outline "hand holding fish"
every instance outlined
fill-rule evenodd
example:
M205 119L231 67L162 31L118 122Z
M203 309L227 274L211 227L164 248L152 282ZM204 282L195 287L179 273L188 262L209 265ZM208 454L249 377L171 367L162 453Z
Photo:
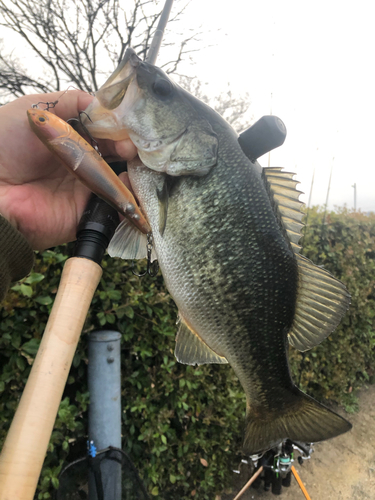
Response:
M68 91L61 99L61 92L24 96L0 108L0 132L1 136L0 155L0 213L16 227L26 238L34 249L39 250L74 240L76 228L91 192L77 179L72 176L62 164L60 160L45 147L31 130L25 111L38 102L59 102L50 111L65 120L77 116L79 112L87 107L93 97L81 91ZM129 139L116 142L109 140L100 141L100 149L104 157L131 160L136 154L136 149ZM122 179L126 184L126 176Z

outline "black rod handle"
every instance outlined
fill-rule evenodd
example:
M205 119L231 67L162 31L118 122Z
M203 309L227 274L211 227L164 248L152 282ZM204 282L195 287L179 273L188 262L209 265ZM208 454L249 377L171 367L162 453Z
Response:
M118 212L95 194L92 194L88 202L77 229L77 239L74 251L74 256L86 258L100 264L106 250L112 237L120 221ZM116 162L110 164L111 168L118 174L122 171L126 171L126 162Z
M259 119L256 123L240 134L238 140L241 147L245 154L253 162L266 153L280 146L284 143L286 136L286 127L280 118L272 115L266 115Z

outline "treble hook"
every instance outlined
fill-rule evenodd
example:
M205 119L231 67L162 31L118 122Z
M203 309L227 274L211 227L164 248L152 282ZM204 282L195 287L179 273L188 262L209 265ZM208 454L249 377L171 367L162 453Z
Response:
M101 157L102 155L98 146L98 142L95 140L81 120L81 116L82 114L86 115L88 119L92 122L92 121L88 114L84 111L80 111L79 114L79 118L71 118L67 120L67 124L73 121L78 122L82 128L84 133L89 137L92 146Z
M134 269L134 261L132 261L132 272L135 276L139 277L143 277L147 274L152 277L156 277L158 273L159 269L159 265L157 260L151 261L151 258L153 246L153 238L152 233L148 233L147 236L147 267L145 272L138 274Z

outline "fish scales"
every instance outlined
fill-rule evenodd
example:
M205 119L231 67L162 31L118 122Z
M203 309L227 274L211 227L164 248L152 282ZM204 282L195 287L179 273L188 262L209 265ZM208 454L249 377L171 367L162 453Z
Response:
M159 262L167 286L184 318L188 318L191 326L214 351L225 356L236 372L243 386L249 388L251 399L273 400L280 393L280 384L290 388L290 375L285 361L286 353L286 335L292 323L297 285L297 266L293 253L281 233L259 172L249 168L249 160L237 149L238 162L229 145L218 150L218 164L205 178L180 178L177 189L169 199L168 220L163 236L158 230L159 204L156 187L158 182L164 182L164 174L158 174L142 166L129 167L129 175L138 200L148 200L142 206L153 229L153 234ZM264 388L254 390L253 376L260 378L255 386ZM257 207L256 211L247 210L254 202ZM231 166L229 170L225 159L231 159ZM227 331L234 332L228 339ZM270 355L265 360L265 351ZM272 317L267 310L273 310ZM255 335L257 342L251 342Z
M86 111L91 118L84 123L94 136L120 138L128 135L137 147L139 158L128 164L130 182L152 229L154 247L167 286L179 310L180 321L175 350L177 359L185 364L229 363L239 378L247 399L244 451L250 454L270 449L286 438L308 442L322 441L350 430L350 423L300 391L293 383L288 366L288 341L298 349L305 350L315 346L331 333L348 307L350 298L343 284L299 254L298 238L301 227L300 203L291 174L278 168L262 169L257 162L252 163L239 146L236 133L220 115L172 82L160 69L139 60L133 51L128 51L121 67L106 83ZM111 242L110 253L125 258L142 258L145 254L139 234L124 221ZM287 236L293 227L293 242Z

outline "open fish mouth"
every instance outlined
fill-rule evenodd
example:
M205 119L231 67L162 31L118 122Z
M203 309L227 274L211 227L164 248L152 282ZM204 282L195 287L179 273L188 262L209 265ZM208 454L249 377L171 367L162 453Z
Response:
M119 66L106 82L95 94L95 98L85 110L85 115L82 120L84 125L93 137L104 139L120 140L129 139L128 128L124 123L123 116L127 114L123 107L125 97L132 83L136 77L136 71L141 61L133 49L128 48L125 53L124 57Z
M112 110L118 107L121 103L130 85L136 74L136 70L141 61L133 49L128 48L125 53L124 57L118 68L116 70L95 95L101 105L108 110Z
M118 107L124 98L127 90L135 75L131 74L121 82L110 87L102 89L96 93L96 97L102 106L108 110L112 110Z
M172 125L159 129L160 117L164 114L167 95L164 94L173 88L173 84L169 83L165 74L159 69L147 63L142 62L133 49L126 49L124 58L116 70L96 94L94 99L86 110L83 122L90 134L94 137L102 139L121 140L130 138L137 148L139 155L146 166L158 171L165 171L168 167L169 158L173 153L178 142L186 134L188 124ZM152 118L154 106L158 107L159 116L156 120ZM169 124L171 120L164 120Z

